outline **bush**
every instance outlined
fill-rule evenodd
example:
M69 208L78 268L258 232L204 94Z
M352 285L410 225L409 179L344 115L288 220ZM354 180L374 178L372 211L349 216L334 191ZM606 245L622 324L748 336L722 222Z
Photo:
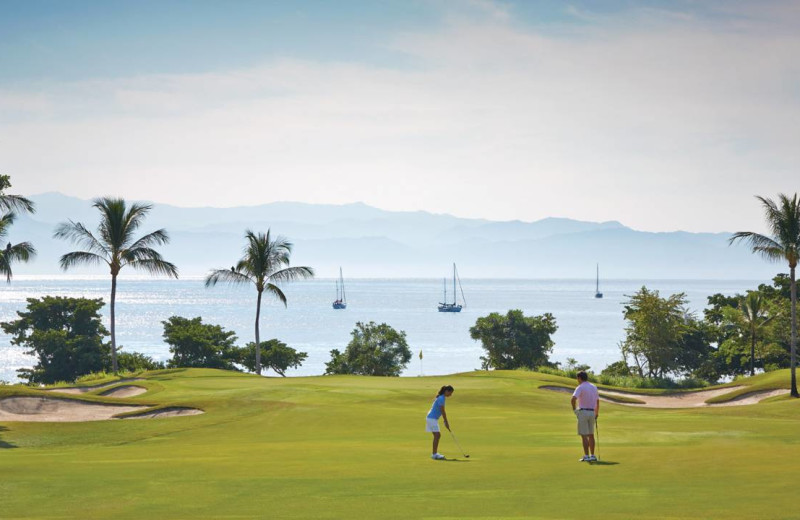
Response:
M470 334L473 340L480 340L483 348L487 352L487 357L481 357L483 369L508 369L528 368L534 370L540 367L549 365L548 356L554 344L550 336L558 330L554 317L549 312L539 316L525 317L521 310L509 310L506 315L495 313L479 318L474 326L470 328Z
M406 333L402 331L397 331L385 323L378 325L373 322L366 324L358 322L352 333L352 339L343 353L335 349L331 351L331 361L326 364L326 374L351 374L381 376L398 376L411 359L411 352L406 341Z
M307 357L307 353L303 352L299 352L276 339L272 339L265 342L261 342L261 366L273 370L281 376L285 378L285 373L288 368L299 368ZM240 356L237 362L244 366L249 372L255 372L255 342L250 342L244 348L240 349Z
M31 384L50 384L60 381L72 381L82 375L103 370L110 358L111 348L102 339L109 334L102 324L99 312L104 304L102 299L71 298L46 296L41 298L27 298L27 312L17 311L19 319L0 324L4 332L12 336L11 343L28 348L26 354L37 356L38 362L32 369L19 369L17 373Z
M132 353L120 352L117 358L119 371L124 372L134 372L136 373L146 371L164 369L165 367L165 363L157 361L150 357L138 352L130 352Z
M167 363L169 368L183 367L199 367L238 370L234 364L240 357L239 349L234 345L236 339L235 332L227 331L219 325L204 324L201 317L190 319L173 315L167 321L163 321L165 342L170 345L169 351L174 355Z

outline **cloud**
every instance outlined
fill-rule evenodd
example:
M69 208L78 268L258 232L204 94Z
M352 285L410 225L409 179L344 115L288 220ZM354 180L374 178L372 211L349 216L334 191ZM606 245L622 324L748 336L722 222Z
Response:
M533 220L550 215L594 220L619 220L643 230L727 230L753 228L762 220L752 195L795 191L800 152L796 146L800 132L799 66L800 36L780 29L797 11L774 4L755 14L729 6L723 15L667 16L655 10L635 10L610 16L595 15L588 25L547 33L524 24L509 5L472 1L470 16L453 16L436 31L392 35L387 45L410 58L415 67L378 66L354 63L274 60L252 68L185 75L161 75L28 86L28 90L4 91L0 111L14 109L13 117L0 120L0 154L17 190L30 193L53 190L84 196L114 194L187 205L238 205L280 200L341 203L359 200L388 209L425 209L479 217ZM771 19L778 29L764 30Z

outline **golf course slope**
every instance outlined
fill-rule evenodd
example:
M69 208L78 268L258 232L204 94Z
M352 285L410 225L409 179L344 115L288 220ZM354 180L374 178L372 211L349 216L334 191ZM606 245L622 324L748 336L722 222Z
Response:
M194 369L144 373L134 384L147 392L127 398L100 395L114 385L96 386L90 391L66 397L100 403L146 407L150 410L200 409L204 414L135 421L109 420L86 422L0 422L0 518L355 518L674 519L680 518L775 519L798 518L797 477L800 472L800 401L779 395L753 405L724 407L654 408L603 403L599 423L599 464L578 463L581 451L567 394L545 390L542 386L573 386L572 380L530 372L475 372L441 377L395 378L343 376L270 378L216 370ZM445 431L440 449L451 461L430 460L430 434L424 433L424 417L438 388L446 383L456 388L446 407L451 426L470 458L466 460ZM734 390L713 399L732 399L748 393L788 388L788 370L736 381ZM0 386L0 399L49 396L57 394L18 386Z

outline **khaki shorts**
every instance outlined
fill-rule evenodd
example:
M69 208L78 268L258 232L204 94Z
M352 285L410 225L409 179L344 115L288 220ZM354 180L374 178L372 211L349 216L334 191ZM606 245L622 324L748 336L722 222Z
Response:
M578 435L593 435L595 430L595 412L591 410L576 410L575 413L577 417Z

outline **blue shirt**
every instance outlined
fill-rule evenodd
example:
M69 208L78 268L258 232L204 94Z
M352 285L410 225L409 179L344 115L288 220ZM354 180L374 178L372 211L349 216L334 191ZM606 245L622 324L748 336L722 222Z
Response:
M442 409L445 405L445 395L443 394L436 397L430 410L426 418L436 419L438 420L442 414Z

